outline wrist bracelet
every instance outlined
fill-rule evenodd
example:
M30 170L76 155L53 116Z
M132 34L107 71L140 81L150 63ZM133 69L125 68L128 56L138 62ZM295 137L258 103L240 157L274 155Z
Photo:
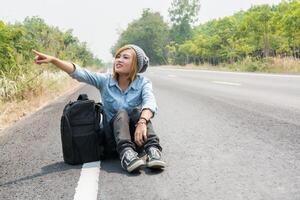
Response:
M145 122L140 121L136 123L135 126L136 128L138 125L139 124L145 124L146 126L146 122Z
M148 120L144 117L140 117L140 119L144 119L146 122L147 125L149 121L150 120Z

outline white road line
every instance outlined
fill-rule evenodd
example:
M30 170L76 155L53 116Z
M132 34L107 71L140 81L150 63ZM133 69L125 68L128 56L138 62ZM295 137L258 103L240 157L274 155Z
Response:
M82 167L81 174L78 183L75 193L74 198L74 200L95 200L97 199L98 189L98 184L100 169L100 160L96 162L84 163Z
M171 74L166 75L169 77L176 77L178 76Z
M284 74L265 73L261 73L257 72L258 73L252 72L239 72L221 71L206 70L198 69L187 69L169 68L159 67L155 67L156 69L168 71L178 71L193 72L197 72L201 73L203 72L208 73L212 73L229 74L236 74L240 75L261 76L281 77L290 78L300 78L300 75Z
M238 83L226 82L218 81L212 81L213 83L220 84L228 85L239 86L242 84Z

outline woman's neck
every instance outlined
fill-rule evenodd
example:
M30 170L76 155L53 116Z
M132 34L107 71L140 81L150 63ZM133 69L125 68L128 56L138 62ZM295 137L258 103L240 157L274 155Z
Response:
M127 90L125 89L129 86L130 82L127 78L127 76L121 76L119 75L118 79L118 83L122 90Z

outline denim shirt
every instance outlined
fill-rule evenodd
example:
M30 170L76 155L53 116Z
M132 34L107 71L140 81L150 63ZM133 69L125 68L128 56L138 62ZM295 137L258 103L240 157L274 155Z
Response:
M147 108L151 110L154 116L158 109L152 87L152 82L147 78L142 75L137 74L136 79L129 85L127 89L123 92L119 86L117 81L112 78L112 73L98 73L90 71L87 69L83 68L76 64L74 64L76 70L68 75L80 82L84 82L91 85L95 86L99 90L104 108L104 111L107 122L109 122L113 117L120 109L125 109L130 115L133 109L133 108L137 107L142 109Z

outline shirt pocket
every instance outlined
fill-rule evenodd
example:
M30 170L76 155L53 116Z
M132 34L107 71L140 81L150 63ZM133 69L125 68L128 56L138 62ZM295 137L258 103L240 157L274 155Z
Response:
M142 106L141 105L142 101L141 98L140 98L138 96L131 98L127 99L128 104L131 108L136 107Z
M120 104L118 100L111 97L107 97L109 98L106 98L107 105L107 109L111 112L114 113L118 111L120 106Z

